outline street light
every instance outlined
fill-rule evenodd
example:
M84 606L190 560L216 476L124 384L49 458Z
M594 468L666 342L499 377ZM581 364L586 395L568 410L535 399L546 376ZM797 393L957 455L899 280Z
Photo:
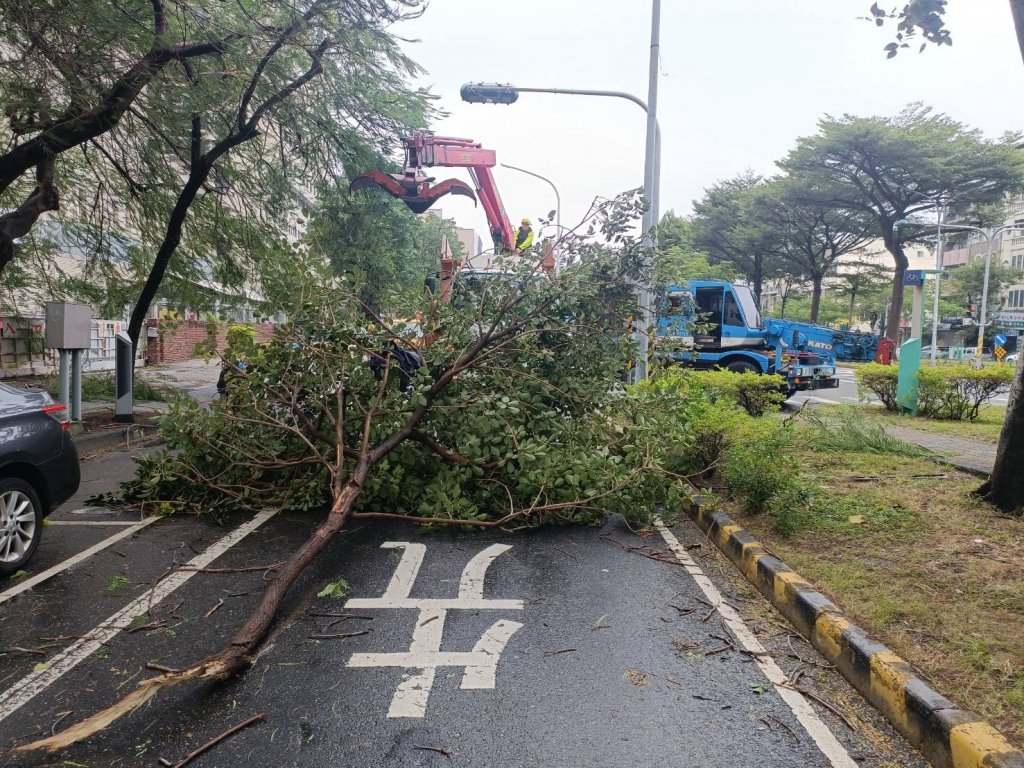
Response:
M560 215L561 209L560 194L555 184L548 178L529 170L508 164L502 163L502 167L508 168L539 179L547 183L553 189L556 199L556 206L555 211L557 232L555 245L557 245L557 240L561 232ZM559 258L553 247L552 252L554 256L554 270L557 275L560 271Z
M986 244L985 265L978 327L979 327L975 361L976 367L980 367L983 351L984 333L987 322L987 307L990 271L994 240L996 236L1004 232L1017 230L1024 231L1024 227L1016 224L1006 225L991 229L984 229L976 226L943 224L938 225L940 234L943 229L951 230L972 231L979 233L985 238ZM894 223L894 229L898 229L902 224L913 223L905 220L900 220Z
M644 196L650 206L641 223L645 246L650 253L654 245L652 233L659 214L658 188L660 181L660 132L657 120L657 95L660 42L660 22L661 0L652 0L652 17L649 65L648 98L646 102L634 95L622 91L525 87L494 83L466 83L460 90L461 99L470 103L511 104L518 100L519 93L543 93L623 98L640 106L647 114L644 175ZM649 346L648 331L653 300L653 288L650 284L650 269L646 269L641 283L637 287L639 321L637 325L637 359L631 378L634 383L647 378L647 361Z

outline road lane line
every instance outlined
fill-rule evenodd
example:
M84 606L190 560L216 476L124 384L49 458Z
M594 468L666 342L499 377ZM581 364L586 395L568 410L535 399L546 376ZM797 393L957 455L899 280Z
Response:
M138 521L117 521L113 520L105 521L63 520L60 521L47 519L45 525L48 526L95 526L97 527L102 526L113 527L138 525ZM157 519L156 516L150 519Z
M0 693L0 723L87 658L129 625L136 616L143 615L153 606L161 602L197 574L198 570L177 570L90 631L73 644L51 658L6 690ZM276 514L276 509L262 511L249 521L230 532L187 563L185 567L193 569L205 568Z
M138 523L130 524L130 526L69 558L1 593L0 594L0 604L79 563L104 549L133 534L161 518L157 516L152 516Z
M722 595L672 533L659 518L655 518L655 525L678 560L715 607L730 631L737 640L752 657L762 672L793 712L798 720L834 768L857 768L857 764L849 755L845 748L800 693L785 685L787 678L774 660L732 607L724 602Z

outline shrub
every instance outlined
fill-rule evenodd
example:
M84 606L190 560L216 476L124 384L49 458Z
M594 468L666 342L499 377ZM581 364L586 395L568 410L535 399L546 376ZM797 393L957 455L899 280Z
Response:
M926 417L945 420L977 420L981 407L1012 381L1014 370L1007 366L986 366L978 370L967 364L921 367L918 379L918 414ZM885 366L871 363L856 369L857 388L862 398L872 392L889 411L899 411L896 401L898 370L897 366Z
M780 407L786 398L785 390L786 382L780 375L762 375L752 371L737 373L725 370L697 371L694 376L713 402L723 398L743 408L751 417L760 417L768 411Z
M987 366L980 369L965 364L921 369L919 381L919 413L930 418L949 420L976 420L982 405L989 401L1004 387L1011 383L1015 371L1009 366Z
M790 448L791 434L787 428L777 423L748 421L731 433L721 474L733 495L747 512L754 514L770 514L773 518L775 527L782 535L789 535L796 531L805 516L810 497L808 489L800 476L798 464Z
M894 365L883 365L875 363L869 363L856 368L855 373L859 397L866 400L869 394L874 394L882 403L887 410L894 412L898 410L897 401L897 390L898 368Z

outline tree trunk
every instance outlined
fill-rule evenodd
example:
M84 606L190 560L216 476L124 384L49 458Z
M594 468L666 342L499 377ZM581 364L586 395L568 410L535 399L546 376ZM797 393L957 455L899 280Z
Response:
M1024 474L1021 470L1024 465L1024 366L1018 361L1015 375L1009 394L1006 416L998 445L993 472L990 479L975 492L1005 513L1020 517L1024 506Z
M812 276L812 295L810 311L810 320L811 324L817 324L819 315L822 292L822 275L816 274Z
M883 237L884 244L892 256L895 262L890 306L886 326L886 336L896 343L899 343L900 325L904 293L904 275L909 263L900 243L896 240L892 232L892 226L888 221L883 221L883 232L888 232Z
M53 183L53 172L54 162L52 158L45 158L36 168L36 187L21 206L0 216L0 272L14 259L14 240L26 235L42 214L59 208L59 194Z
M853 285L851 289L851 294L849 311L848 326L851 330L853 327L853 321L855 309L856 295L857 290L856 285Z
M1022 59L1024 59L1024 0L1010 0L1011 11L1014 22L1018 44L1022 55Z
M763 256L758 255L753 257L753 274L751 275L752 289L757 306L761 307L761 298L763 286Z
M199 168L194 166L189 179L179 196L168 222L168 226L152 267L137 301L133 309L128 328L128 334L132 342L133 356L137 353L139 340L144 322L171 260L180 242L184 223L190 207L209 174L211 167L207 164Z

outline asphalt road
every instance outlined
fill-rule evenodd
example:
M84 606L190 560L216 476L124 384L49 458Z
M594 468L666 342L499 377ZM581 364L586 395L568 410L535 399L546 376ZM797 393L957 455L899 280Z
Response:
M338 537L293 588L274 632L250 670L232 682L173 690L89 742L58 756L14 756L8 748L51 733L113 702L151 673L147 661L177 668L216 650L253 607L267 574L261 571L218 573L177 570L177 566L245 568L276 563L309 533L310 516L266 513L218 523L210 518L178 517L140 523L140 510L82 509L80 497L56 513L28 577L0 585L0 765L155 766L159 757L175 762L234 725L264 712L267 716L192 762L193 766L473 766L706 766L710 768L925 765L880 718L806 645L687 521L635 533L614 519L602 529L562 528L512 534L423 533L414 528L380 525L358 527ZM84 469L92 490L101 490L131 472L130 457L117 452ZM800 684L843 714L849 723L787 686L800 673ZM28 589L20 587L49 569L57 572ZM73 559L91 547L97 551L77 563Z

